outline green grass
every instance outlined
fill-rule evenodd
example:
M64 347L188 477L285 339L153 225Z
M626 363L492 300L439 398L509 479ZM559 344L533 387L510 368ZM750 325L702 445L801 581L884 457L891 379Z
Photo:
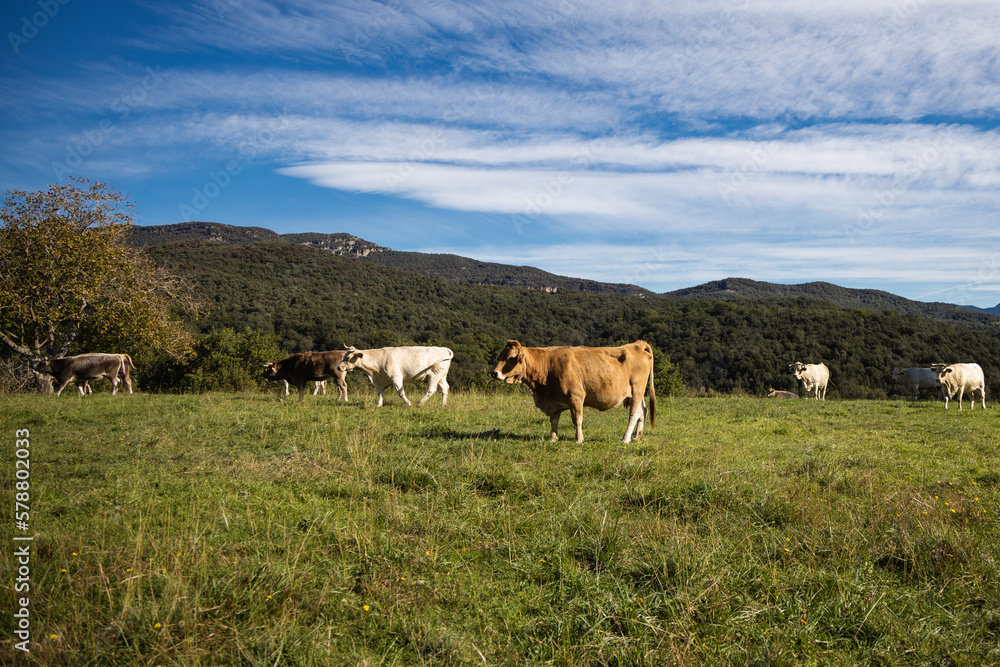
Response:
M377 412L373 396L357 394L348 406L323 397L278 402L273 394L178 396L4 397L0 422L4 513L11 518L14 499L14 429L31 431L32 651L23 656L6 632L0 650L25 665L294 665L534 664L575 665L831 664L1000 665L1000 409L947 411L938 402L770 401L748 397L660 400L657 425L639 441L623 446L624 410L584 413L584 444L576 445L565 414L559 443L547 442L548 421L521 392L494 396L454 393L444 409L437 396L422 408L404 409L395 395ZM3 521L6 556L0 560L4 615L14 609L13 524Z

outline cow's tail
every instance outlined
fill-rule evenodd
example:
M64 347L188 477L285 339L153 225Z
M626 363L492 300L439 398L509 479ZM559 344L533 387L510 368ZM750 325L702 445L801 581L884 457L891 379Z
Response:
M649 409L650 425L655 428L656 423L656 402L654 378L654 367L655 365L651 346L649 349L651 364L648 385L650 400L650 411Z
M130 368L134 370L136 367L133 362L129 354L123 354L121 355Z

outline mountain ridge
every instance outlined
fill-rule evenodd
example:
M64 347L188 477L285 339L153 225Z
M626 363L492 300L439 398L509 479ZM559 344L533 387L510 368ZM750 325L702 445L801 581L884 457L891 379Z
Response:
M320 251L361 260L426 276L462 283L520 288L545 292L576 291L637 296L658 296L678 298L735 299L777 298L781 299L816 298L848 309L891 310L995 333L1000 329L1000 305L987 309L937 302L919 302L881 290L848 288L825 282L811 282L791 285L731 277L664 293L660 295L639 286L622 283L610 283L557 275L529 266L517 266L483 261L451 254L436 254L394 250L345 233L301 233L281 234L262 227L243 227L211 222L190 222L170 225L133 226L130 239L134 246L148 247L183 241L199 240L226 245L249 245L257 243L284 243L309 247Z

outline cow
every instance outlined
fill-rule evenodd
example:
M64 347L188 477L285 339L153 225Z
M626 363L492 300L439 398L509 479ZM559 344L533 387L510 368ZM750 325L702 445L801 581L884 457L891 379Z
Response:
M937 386L941 388L944 396L945 408L948 408L949 399L957 394L961 411L964 392L968 391L972 398L972 409L974 410L976 402L975 392L979 391L983 409L985 409L985 380L982 368L977 363L962 363L948 365L937 374Z
M824 363L816 364L805 364L797 361L789 365L789 370L791 370L797 379L802 381L806 393L814 392L815 399L824 401L830 376L829 368Z
M319 393L321 389L324 396L326 395L326 388L327 390L326 380L314 381L314 390L312 395L315 396ZM286 396L290 395L290 386L287 380L283 380L284 388L284 395Z
M777 390L773 388L769 388L767 396L768 398L785 399L797 399L800 397L795 393L788 391Z
M449 389L447 376L454 354L452 350L446 347L426 347L420 346L388 347L376 349L358 349L350 345L346 350L338 369L345 373L357 368L362 370L377 389L378 395L377 408L383 406L383 393L391 385L407 406L412 408L412 404L405 394L403 384L408 383L413 384L426 381L429 385L425 394L419 401L417 406L422 405L440 388L442 396L442 406L446 405Z
M937 387L937 379L938 373L946 366L942 365L935 365L926 368L922 367L911 367L903 369L897 368L893 368L892 375L893 380L902 382L904 390L911 395L913 401L918 400L920 390L925 389L933 389Z
M112 382L112 395L116 394L120 381L119 376L121 376L129 393L133 393L130 379L129 370L135 367L129 355L121 354L88 353L79 355L47 360L39 364L33 369L37 376L46 375L53 377L55 394L59 396L64 388L71 383L75 384L81 396L85 394L86 382L107 377Z
M311 351L293 354L285 359L264 364L263 379L271 381L286 381L286 386L291 385L297 386L300 401L304 399L307 383L311 381L320 382L332 376L338 389L338 398L342 398L344 402L349 402L346 381L346 374L337 369L345 353L341 351Z
M558 424L561 413L569 408L575 426L577 443L583 443L582 420L584 406L604 411L625 404L629 414L628 426L621 441L626 444L632 440L633 430L637 439L642 436L647 409L644 400L647 384L650 398L649 413L651 426L655 426L655 393L653 373L653 353L650 345L642 340L618 347L526 347L516 340L509 340L497 357L495 367L490 374L494 379L523 384L532 394L536 405L551 421L551 441L558 441Z

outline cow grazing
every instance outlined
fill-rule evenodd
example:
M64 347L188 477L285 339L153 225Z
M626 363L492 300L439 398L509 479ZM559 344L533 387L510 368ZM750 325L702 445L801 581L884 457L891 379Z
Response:
M383 393L391 385L407 406L412 407L412 404L405 394L403 384L408 383L428 382L427 393L419 400L418 405L422 405L440 388L442 395L442 405L446 405L449 388L447 376L454 355L451 349L444 347L426 347L418 346L392 347L359 350L352 346L345 351L343 360L338 368L345 373L356 368L362 370L376 388L378 393L377 408L383 406Z
M937 374L937 384L943 391L945 406L947 410L949 399L957 394L961 411L964 392L968 391L972 399L972 409L974 410L976 401L975 392L979 391L983 409L985 409L985 380L982 368L977 363L962 363L948 365Z
M61 395L62 390L70 383L75 383L81 396L85 394L88 382L106 377L112 382L112 395L116 394L119 384L123 380L129 393L133 394L129 371L135 367L129 355L121 354L87 353L79 355L48 360L34 368L35 374L52 376L56 396Z
M904 390L911 395L912 400L918 400L920 390L925 389L933 389L937 387L937 379L939 371L945 367L943 366L933 366L928 368L918 367L912 367L903 369L897 368L893 368L892 375L893 380L902 382Z
M604 411L624 403L629 413L629 422L621 442L630 443L634 430L636 439L643 434L646 411L644 396L648 384L650 400L649 413L651 426L655 426L655 392L653 374L653 355L651 345L641 340L619 347L525 347L515 340L509 340L497 358L491 377L510 383L523 383L532 394L536 406L551 420L551 441L558 441L558 424L561 413L569 408L575 426L577 443L583 442L582 419L584 406Z
M314 381L314 390L312 395L315 396L319 393L321 389L324 396L326 395L326 388L327 390L326 380L319 381ZM286 396L290 395L290 386L287 380L283 380L284 388L284 395Z
M812 391L817 400L825 400L826 393L830 375L828 367L824 363L816 364L805 364L797 361L789 365L789 369L794 373L796 379L801 380L807 395Z
M263 378L267 381L286 381L286 386L293 385L297 387L300 400L304 399L307 383L313 381L318 383L329 377L333 378L338 389L338 397L348 402L346 374L337 368L345 353L341 351L329 351L323 352L311 351L294 354L282 360L264 364Z
M798 399L798 394L788 391L777 390L773 388L769 388L767 396L768 398L785 399Z

